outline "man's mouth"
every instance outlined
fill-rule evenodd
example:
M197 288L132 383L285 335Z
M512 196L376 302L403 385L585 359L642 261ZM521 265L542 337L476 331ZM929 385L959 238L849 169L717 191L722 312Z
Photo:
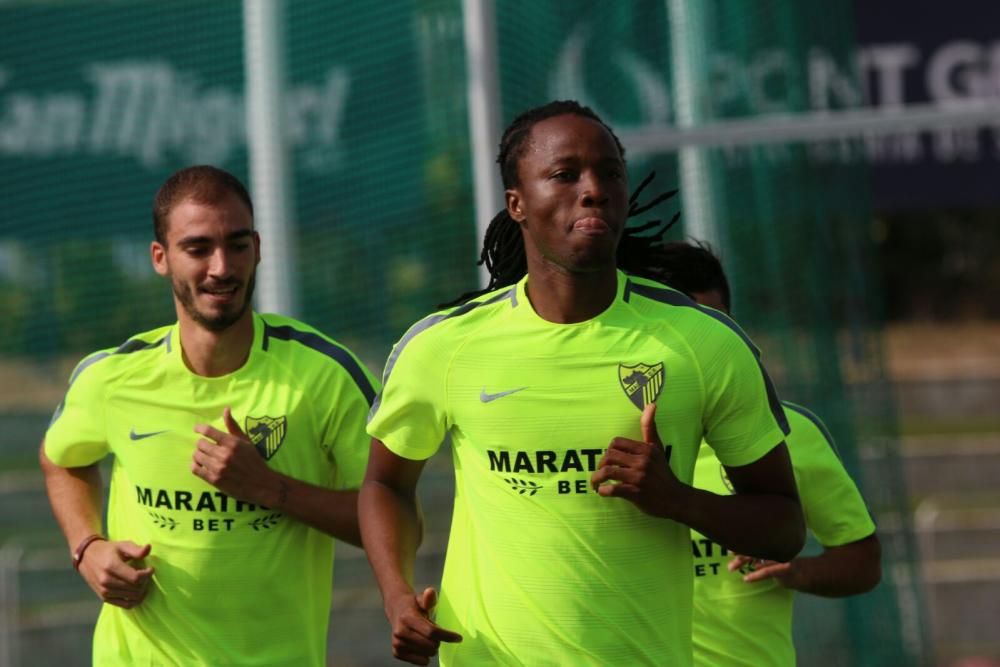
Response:
M200 288L200 292L218 300L227 300L235 295L240 286L234 283L233 285L204 287Z
M576 220L573 224L572 231L579 232L588 235L604 235L611 231L610 225L603 219L595 217L587 217Z

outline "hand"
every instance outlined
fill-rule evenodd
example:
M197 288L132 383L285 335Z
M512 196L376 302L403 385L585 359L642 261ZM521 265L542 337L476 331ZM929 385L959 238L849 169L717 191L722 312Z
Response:
M226 407L223 416L228 433L223 432L209 425L199 424L193 430L205 437L198 440L192 463L192 473L229 495L240 500L270 507L280 506L283 487L278 477L267 465L250 440L239 427L232 415L231 409Z
M429 619L437 600L436 590L428 587L419 596L409 593L398 596L394 602L386 605L387 616L392 628L392 642L393 654L397 659L418 665L428 665L430 657L436 655L441 642L453 643L463 641L460 634L439 627Z
M752 583L769 579L776 579L779 583L788 588L794 588L795 573L794 560L787 562L782 562L764 559L758 559L743 555L736 555L730 562L727 567L730 572L740 571L744 574L743 579L744 583Z
M672 507L676 507L676 498L683 485L677 480L669 466L655 422L655 404L648 404L643 411L640 421L643 442L620 437L613 439L591 478L591 485L601 495L607 497L622 497L632 502L643 511L653 516L668 517Z
M130 609L142 603L147 594L149 585L155 570L151 567L137 567L131 561L140 561L151 553L151 544L141 546L129 541L112 542L101 540L94 542L88 547L79 564L79 571L89 586L103 602L126 609Z

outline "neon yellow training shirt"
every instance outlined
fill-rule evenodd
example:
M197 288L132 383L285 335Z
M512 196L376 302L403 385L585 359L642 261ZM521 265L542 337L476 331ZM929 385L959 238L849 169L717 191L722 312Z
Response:
M525 281L417 322L396 345L386 365L385 386L372 411L368 431L401 457L418 460L432 456L447 433L451 438L456 481L455 506L436 622L463 635L463 643L440 645L441 665L690 665L691 556L688 527L645 514L628 500L600 497L588 482L607 446L617 436L640 440L640 414L645 403L656 401L658 431L669 452L670 466L678 478L689 483L703 432L724 460L738 466L753 462L782 441L780 406L748 341L727 317L700 307L679 292L619 273L617 298L609 308L590 321L559 325L539 318L525 295Z
M693 623L694 664L699 667L795 667L795 653L792 637L793 592L772 579L748 584L742 581L742 572L728 572L727 566L734 554L692 530L692 548L695 558L695 593ZM786 439L807 526L823 546L832 547L857 541L873 534L875 527L861 495L838 458L832 438L816 415L798 405L783 401L791 431ZM694 485L700 488L718 493L731 493L725 471L709 446L702 446L696 463Z
M192 430L197 423L210 423L225 432L222 415L226 405L271 468L311 484L340 489L358 488L365 470L369 443L363 427L377 386L362 364L346 349L298 321L278 316L254 314L254 343L245 365L222 378L195 376L182 361L179 325L139 334L120 347L95 353L77 365L67 394L46 434L45 452L54 463L68 467L87 465L114 455L108 511L108 537L152 546L146 564L155 567L154 581L144 602L130 611L104 604L94 633L94 665L239 665L282 666L325 665L333 560L333 538L274 510L234 500L194 475L189 468L199 435Z

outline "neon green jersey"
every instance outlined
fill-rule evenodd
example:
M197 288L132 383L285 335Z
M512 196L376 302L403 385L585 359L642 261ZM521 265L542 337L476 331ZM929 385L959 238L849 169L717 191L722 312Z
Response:
M189 471L198 436L192 427L207 422L225 431L221 416L226 405L273 469L312 484L341 489L360 487L370 442L363 429L375 391L374 380L349 351L301 323L284 317L254 315L254 342L247 362L237 371L222 377L201 377L188 370L182 358L178 325L140 334L118 348L95 353L77 365L66 396L46 434L45 452L54 463L68 467L92 464L109 454L114 456L107 516L109 538L153 545L146 563L156 568L151 589L143 603L130 611L104 604L94 637L94 665L325 665L333 557L333 538L275 510L233 500Z
M534 312L525 294L525 281L421 320L397 343L387 363L385 386L373 409L368 432L400 456L412 459L430 458L447 434L451 437L456 480L455 506L436 622L464 636L460 644L441 644L442 665L690 665L691 557L688 528L669 520L650 517L625 499L600 497L588 482L610 440L617 436L640 439L640 413L646 402L657 402L657 425L676 477L689 483L703 432L722 458L738 466L755 461L782 440L780 404L769 402L769 383L748 342L731 320L703 309L677 291L619 274L617 298L605 312L586 322L560 325L545 321Z
M772 579L750 584L744 583L740 572L729 572L726 567L734 554L692 530L692 548L695 558L695 592L693 626L695 664L699 667L794 667L795 659L792 632L793 592ZM804 408L783 401L791 431L786 440L807 525L822 545L832 547L854 542L873 534L875 527L860 493L838 458L831 437L818 417ZM699 453L695 471L695 486L718 493L731 493L725 471L709 447L703 446Z

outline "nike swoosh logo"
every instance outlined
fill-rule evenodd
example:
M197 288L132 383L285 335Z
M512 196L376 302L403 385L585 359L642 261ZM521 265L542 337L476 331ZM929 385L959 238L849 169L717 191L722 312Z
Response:
M136 441L155 436L164 433L168 432L170 430L163 430L154 432L144 433L137 433L133 427L130 432L129 436L132 441Z
M522 387L519 388L492 394L486 392L485 388L482 389L480 395L480 401L483 403L487 403L523 390L529 387Z

